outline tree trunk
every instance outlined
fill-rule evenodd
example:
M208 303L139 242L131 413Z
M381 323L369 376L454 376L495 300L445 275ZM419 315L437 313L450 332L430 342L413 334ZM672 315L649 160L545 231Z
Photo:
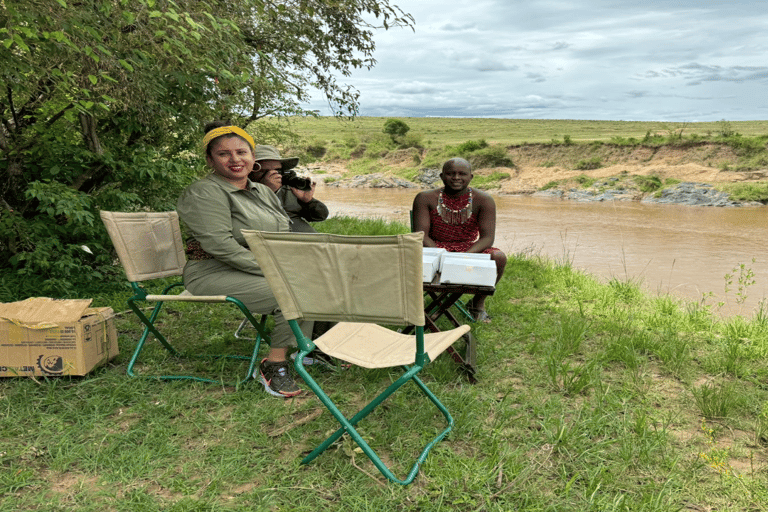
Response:
M97 119L89 114L82 112L78 114L81 127L81 132L88 149L95 154L100 156L104 154L104 151L98 136L97 129ZM91 178L94 174L102 166L97 166L90 169L76 178L71 185L72 189L79 190L86 181Z

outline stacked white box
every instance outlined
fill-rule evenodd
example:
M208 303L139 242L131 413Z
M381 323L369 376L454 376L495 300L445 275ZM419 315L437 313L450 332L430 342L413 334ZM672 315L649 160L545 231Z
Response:
M481 260L490 260L490 254L482 253L469 253L449 252L445 252L440 254L440 263L438 269L439 272L442 272L444 260L448 257L456 259Z
M440 271L441 255L448 252L444 248L430 247L423 247L423 282L430 282L434 279L435 273Z
M439 254L423 252L423 281L428 283L432 282L438 270L439 266L440 258Z
M496 276L496 263L490 260L490 256L483 258L453 257L458 254L463 255L467 253L450 253L443 259L440 278L440 284L464 284L482 286L495 286Z

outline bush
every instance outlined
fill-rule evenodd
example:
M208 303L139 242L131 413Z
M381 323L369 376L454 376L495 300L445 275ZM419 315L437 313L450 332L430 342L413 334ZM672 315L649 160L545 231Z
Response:
M422 140L422 135L415 133L410 133L402 137L398 145L398 149L405 149L412 148L423 149Z
M578 183L584 188L587 188L593 185L597 180L596 178L593 178L582 174L576 177L575 180Z
M662 188L662 183L661 179L657 176L637 176L633 178L640 190L645 193L654 192Z
M390 135L391 139L395 142L397 142L397 139L404 137L406 133L411 129L405 122L397 119L389 119L385 121L383 129L383 133Z
M768 204L768 182L756 182L754 183L733 183L725 184L720 187L723 191L727 192L732 199L739 201L754 201Z
M542 187L541 186L541 190L547 190L558 187L558 186L560 182L558 181L551 181L547 183Z
M598 157L593 157L586 160L581 160L577 163L575 168L578 170L590 170L597 169L602 167L602 160Z
M494 146L479 150L478 150L468 156L468 160L473 168L492 167L514 167L514 162L508 155L505 148L500 146Z
M456 149L457 154L461 155L462 154L471 153L478 150L483 149L488 147L488 143L484 139L476 141L467 141L458 145Z

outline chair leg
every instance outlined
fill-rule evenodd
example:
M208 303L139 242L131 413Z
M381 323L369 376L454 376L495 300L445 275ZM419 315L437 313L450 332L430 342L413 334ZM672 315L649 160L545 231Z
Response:
M391 481L404 485L410 484L414 479L432 447L445 437L453 428L453 419L445 407L416 375L422 368L418 366L407 367L405 373L372 401L351 418L347 419L309 374L300 362L301 358L297 357L294 367L302 378L336 419L342 426L302 460L302 464L306 464L312 461L341 437L344 433L348 433L382 474ZM405 479L397 478L365 440L360 435L355 428L356 424L372 412L375 408L406 383L411 380L418 386L425 395L440 410L449 425L436 437L430 441L420 454Z
M158 301L149 317L142 312L136 303L137 299L133 297L128 300L128 305L137 316L145 327L127 368L128 376L137 377L134 368L140 354L143 350L150 333L154 335L161 344L174 356L181 355L167 340L161 332L155 327L154 323L164 303ZM257 330L257 338L248 338L254 340L253 351L249 357L236 355L214 356L221 358L250 360L245 376L234 383L238 386L250 380L257 364L261 341L266 339L269 344L269 337L266 333L266 326L268 315L262 315L260 322L256 319L240 300L228 297L227 301L237 306L243 313L245 317L238 328L236 335L249 323ZM162 380L191 380L201 382L223 384L220 380L194 376L178 375L161 375L159 376L146 376Z
M244 379L239 382L239 384L243 384L252 378L253 373L256 367L258 360L258 356L260 349L261 340L266 339L269 345L269 337L265 334L268 315L264 314L261 318L261 320L256 328L258 333L255 339L254 348L251 357L249 366ZM250 323L249 319L247 317L241 322L241 326L237 329L240 331L244 323L248 321ZM237 330L235 335L237 338Z
M468 310L465 303L460 300L454 304L457 309L465 316L467 320L471 322L475 322L476 320L474 317Z
M240 338L247 339L253 339L251 338L246 338L245 336L241 336L242 331L249 325L250 325L248 318L243 318L243 319L236 330L234 334L234 337L240 339Z
M144 326L144 330L130 361L127 368L128 375L132 377L136 376L133 370L135 364L141 352L150 333L154 334L157 340L174 356L180 355L168 342L164 336L154 327L154 322L164 303L158 302L155 306L149 318L147 318L137 305L132 297L127 301L130 308L137 316Z

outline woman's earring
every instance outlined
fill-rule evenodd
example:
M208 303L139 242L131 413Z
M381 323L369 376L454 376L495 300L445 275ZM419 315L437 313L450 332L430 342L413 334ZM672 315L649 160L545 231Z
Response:
M256 172L257 172L261 170L261 166L259 162L254 162L254 166L253 171ZM258 166L258 168L255 167Z

